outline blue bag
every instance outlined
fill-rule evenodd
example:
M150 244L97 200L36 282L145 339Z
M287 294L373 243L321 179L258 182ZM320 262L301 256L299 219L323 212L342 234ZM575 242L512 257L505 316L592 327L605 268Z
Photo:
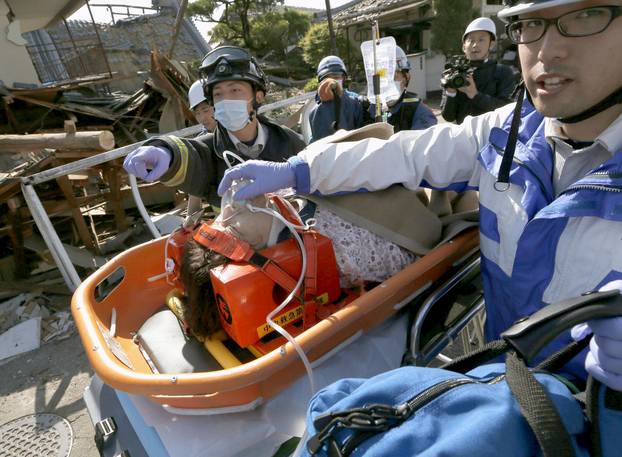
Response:
M585 392L580 394L563 377L552 374L588 345L589 338L569 346L533 368L527 368L525 360L530 360L557 335L576 324L590 319L622 315L622 298L617 291L593 294L547 306L530 317L520 321L504 333L501 340L490 343L480 350L462 357L441 368L404 367L367 379L343 379L325 388L312 398L308 412L306 454L334 457L357 456L484 456L547 456L556 457L613 456L622 455L622 393L609 390L590 377ZM481 364L503 353L507 363Z

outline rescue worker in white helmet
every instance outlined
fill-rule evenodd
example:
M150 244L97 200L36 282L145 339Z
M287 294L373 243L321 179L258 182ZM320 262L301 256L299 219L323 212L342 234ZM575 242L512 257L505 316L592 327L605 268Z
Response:
M422 102L418 95L407 90L411 78L410 71L411 66L405 53L401 47L396 46L396 68L394 76L395 83L398 87L399 95L397 99L387 101L388 115L387 122L394 126L394 133L403 130L416 130L425 129L433 125L437 124L437 120L431 109ZM371 119L374 116L376 111L373 101L369 108L369 115Z
M203 135L207 133L212 132L216 129L216 122L214 118L214 107L208 103L204 93L203 82L200 80L196 80L190 87L188 93L189 106L195 116L196 120L203 126L202 130L197 136Z
M496 42L496 26L492 19L485 17L481 17L472 21L466 28L462 38L462 49L464 53L464 58L451 58L446 65L441 82L443 90L443 97L441 103L442 115L444 119L450 122L460 123L469 115L474 116L493 110L510 102L512 94L517 84L516 76L509 66L498 64L494 59L490 58L490 53Z
M485 294L487 339L494 339L517 320L538 310L544 306L604 288L622 289L622 118L622 59L618 58L622 41L622 0L505 0L505 7L497 14L506 24L508 36L517 45L524 82L517 101L478 116L468 116L462 124L442 123L421 132L401 131L385 141L373 139L335 145L314 143L286 163L249 162L228 171L218 189L223 193L234 179L246 178L254 181L236 193L235 199L244 199L280 188L294 187L298 194L328 195L343 192L383 189L399 182L411 190L420 186L454 190L479 189L481 270ZM582 329L573 329L573 336L594 333L588 348L565 365L566 373L585 380L587 372L609 387L622 391L622 318L609 318L590 322ZM569 331L547 346L540 356L546 356L573 340Z
M316 104L310 112L309 119L312 134L311 142L330 135L339 129L350 130L358 128L365 124L366 106L364 98L355 93L344 88L344 83L347 77L346 67L342 59L337 56L330 55L323 58L319 63L317 69L317 76L319 83L315 99Z
M221 202L216 193L216 188L227 166L223 156L224 150L232 151L244 159L255 159L277 161L284 161L304 148L305 144L300 135L285 127L276 124L256 112L264 99L267 87L267 79L256 61L247 50L236 46L221 46L211 51L204 57L200 69L201 79L207 103L214 106L214 117L218 125L214 132L195 139L187 139L166 135L147 140L144 144L126 157L123 165L127 172L149 181L161 180L167 186L177 187L192 195L203 197L212 204L217 205Z

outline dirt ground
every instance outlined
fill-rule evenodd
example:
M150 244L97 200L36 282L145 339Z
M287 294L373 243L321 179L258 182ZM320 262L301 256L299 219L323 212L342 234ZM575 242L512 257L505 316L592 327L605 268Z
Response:
M0 425L22 416L38 413L52 413L64 417L70 422L74 436L73 446L70 457L98 457L99 455L93 440L94 432L82 395L84 390L88 385L93 372L89 364L78 335L74 332L67 338L60 341L53 341L42 346L38 349L24 354L0 366Z

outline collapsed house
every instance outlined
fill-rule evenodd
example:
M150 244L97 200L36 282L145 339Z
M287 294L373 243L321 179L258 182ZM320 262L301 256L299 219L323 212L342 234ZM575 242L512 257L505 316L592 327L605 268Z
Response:
M187 90L195 78L180 61L200 60L209 47L189 20L176 21L179 3L172 1L153 1L153 8L143 8L144 15L135 16L135 11L116 11L112 25L70 21L67 17L84 5L84 1L54 1L46 2L1 0L0 11L7 32L0 35L0 50L13 58L12 65L5 65L0 72L0 226L0 298L22 290L29 284L46 279L37 276L43 263L53 266L54 262L22 194L21 183L22 178L86 158L107 150L141 141L152 135L179 129L197 123L186 102ZM110 249L105 241L131 228L133 200L120 160L115 160L35 186L43 207L64 245L73 248L72 257L76 264L93 269ZM160 184L141 184L141 195L147 204L174 204L182 198ZM177 24L179 28L176 40L171 40Z

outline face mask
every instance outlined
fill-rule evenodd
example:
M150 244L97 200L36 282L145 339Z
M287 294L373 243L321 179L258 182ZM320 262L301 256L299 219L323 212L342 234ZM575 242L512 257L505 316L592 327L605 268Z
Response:
M216 102L214 106L215 111L214 114L215 119L226 129L233 132L243 129L250 121L250 116L247 108L249 101L243 100L221 100L223 101Z
M401 97L403 92L406 88L402 86L402 82L399 82L394 80L393 83L397 94L392 97L387 99L386 103L388 107L390 107L394 106Z

